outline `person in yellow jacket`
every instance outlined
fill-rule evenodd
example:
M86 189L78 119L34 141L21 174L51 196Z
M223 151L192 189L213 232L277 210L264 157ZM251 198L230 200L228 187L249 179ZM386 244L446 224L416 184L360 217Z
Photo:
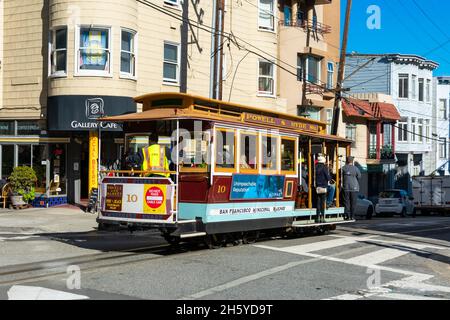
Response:
M168 177L170 176L169 169L169 162L166 155L166 148L163 146L158 144L158 135L154 133L150 137L150 143L148 147L144 147L142 150L143 157L142 168L143 171L154 171L154 173L150 173L145 175L152 175Z

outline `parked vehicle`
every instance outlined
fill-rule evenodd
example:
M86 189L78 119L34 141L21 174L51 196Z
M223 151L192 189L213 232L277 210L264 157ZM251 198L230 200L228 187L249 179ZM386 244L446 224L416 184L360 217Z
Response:
M394 214L398 214L402 216L406 216L407 214L412 215L415 209L413 201L413 197L408 196L408 194L405 190L397 189L390 189L392 190L387 190L380 193L378 203L375 207L375 211L377 215L385 215L387 214L393 216Z
M356 217L363 217L367 219L371 220L374 214L374 206L372 202L370 200L366 199L364 195L360 194L359 193L357 201L357 205L355 213Z
M417 176L412 179L414 202L417 211L423 214L428 214L432 212L450 212L450 176Z

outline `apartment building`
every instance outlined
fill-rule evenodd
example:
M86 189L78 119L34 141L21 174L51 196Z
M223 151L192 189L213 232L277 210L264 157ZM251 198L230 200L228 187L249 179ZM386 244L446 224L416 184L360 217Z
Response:
M340 14L340 1L307 1L285 0L280 4L279 39L279 49L280 59L291 66L297 66L296 76L280 68L280 97L286 100L287 112L327 122L329 133L332 119L332 110L334 103L334 92L330 90L336 86L337 73L340 50Z
M433 153L435 154L434 173L441 175L449 175L449 146L450 138L449 127L450 123L449 116L450 94L450 77L446 76L433 78L433 91L435 92L433 102L434 107L432 117L432 134L433 138L432 142L433 148Z
M394 54L363 54L353 53L347 55L346 69L345 73L348 77L343 85L350 90L349 95L361 93L379 93L390 95L400 114L400 119L395 128L395 139L396 147L395 151L396 161L395 187L411 191L411 176L429 174L435 170L433 163L435 156L432 149L432 133L431 129L433 116L433 93L432 86L433 72L439 64L416 55ZM362 69L354 73L358 68Z
M360 183L360 192L370 199L375 200L381 191L394 187L395 169L395 154L396 150L395 131L397 122L401 117L391 97L383 94L375 93L377 94L354 94L352 98L344 99L342 105L342 117L343 124L340 128L341 134L347 138L353 141L351 148L351 153L355 158L355 163L360 169L362 176Z
M41 204L50 205L66 201L79 202L88 196L89 176L96 176L95 165L91 160L96 158L98 124L96 120L100 115L114 115L137 111L137 107L132 98L144 93L174 91L213 97L217 83L213 79L215 56L222 55L221 84L222 99L277 111L297 113L302 104L303 79L297 79L297 61L305 61L299 66L307 71L307 104L320 110L331 107L331 94L324 92L323 83L327 78L330 88L335 84L339 41L339 1L323 0L276 1L266 0L224 1L222 34L218 48L214 47L214 29L218 18L217 9L222 1L140 0L100 0L96 1L70 0L0 0L0 44L0 177L5 180L15 166L31 165L38 174L38 193L43 195ZM115 123L101 123L101 164L106 167L114 167L120 159L123 149L124 138L120 125ZM330 121L323 112L318 117L315 109L309 113L311 117ZM288 6L292 11L289 19Z

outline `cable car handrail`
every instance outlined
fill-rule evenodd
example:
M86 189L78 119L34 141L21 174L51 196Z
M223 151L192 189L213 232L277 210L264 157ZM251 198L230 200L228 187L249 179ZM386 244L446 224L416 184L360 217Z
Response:
M100 173L106 173L106 174L110 173L125 174L129 173L130 174L177 174L177 172L175 171L151 171L145 170L147 171L141 170L101 170Z

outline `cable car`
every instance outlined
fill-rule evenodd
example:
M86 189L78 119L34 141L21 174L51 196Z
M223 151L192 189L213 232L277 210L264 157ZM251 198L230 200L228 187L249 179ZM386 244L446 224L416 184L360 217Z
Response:
M102 172L103 177L99 185L99 211L97 221L100 227L117 224L140 229L159 229L166 240L173 244L187 238L202 237L213 247L231 238L241 240L246 243L254 241L263 229L282 233L300 231L304 228L315 228L321 231L334 229L336 224L347 223L337 195L334 200L335 206L326 209L325 222L315 222L314 164L317 154L324 154L332 172L339 172L340 160L343 153L349 155L351 141L339 137L326 134L326 123L278 112L181 93L154 93L135 98L136 102L142 104L142 112L101 118L100 121L122 123L124 132L124 153L121 170ZM146 152L151 145L158 145L161 165L143 170L139 161L128 161L133 158L148 162L149 156ZM339 195L339 173L335 179L336 194ZM168 165L162 165L166 158Z

